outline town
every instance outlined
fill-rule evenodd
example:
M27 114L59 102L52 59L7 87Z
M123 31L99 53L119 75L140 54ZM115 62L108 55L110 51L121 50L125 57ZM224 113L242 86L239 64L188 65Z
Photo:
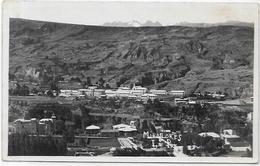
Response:
M85 88L70 88L66 89L54 88L43 91L38 91L34 89L19 85L16 81L10 81L9 98L9 155L52 155L87 156L165 156L180 157L203 156L227 156L248 157L252 156L252 123L253 117L252 108L253 98L245 100L240 99L229 99L226 95L219 92L209 92L188 94L182 89L173 89L169 91L161 89L149 89L140 85L124 86L120 86L117 88L102 88L98 85L90 85Z

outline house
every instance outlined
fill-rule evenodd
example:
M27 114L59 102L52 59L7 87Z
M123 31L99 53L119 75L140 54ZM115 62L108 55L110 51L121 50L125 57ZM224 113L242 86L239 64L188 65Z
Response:
M173 90L169 92L169 95L176 97L180 97L180 98L185 96L185 91L183 90Z
M89 135L95 135L99 133L100 131L100 127L99 126L91 125L89 126L87 126L86 129L86 134Z
M135 136L137 133L137 129L135 128L129 127L125 127L127 128L122 128L118 129L119 133L120 136L129 137Z
M167 95L167 91L165 90L161 90L152 89L151 88L150 93L160 96L158 95Z
M120 124L112 126L113 130L118 130L119 132L119 136L134 136L137 132L137 130L135 126L133 126L125 124Z

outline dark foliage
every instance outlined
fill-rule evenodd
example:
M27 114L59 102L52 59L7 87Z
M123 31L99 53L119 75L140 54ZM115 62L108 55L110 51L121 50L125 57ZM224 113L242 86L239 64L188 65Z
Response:
M9 135L8 148L8 155L11 156L62 156L66 155L67 152L66 147L66 143L64 142L62 137L60 138L56 138L48 136L46 137L37 136L33 136L18 134L11 134L13 135Z

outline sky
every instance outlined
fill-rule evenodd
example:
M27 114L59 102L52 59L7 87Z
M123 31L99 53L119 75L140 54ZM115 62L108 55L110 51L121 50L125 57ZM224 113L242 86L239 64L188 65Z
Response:
M148 20L155 22L158 21L163 25L173 25L181 22L200 23L216 23L230 21L255 22L256 17L257 7L255 4L231 3L183 3L161 2L87 2L66 2L34 1L34 2L26 0L18 2L14 0L12 0L6 9L12 8L8 12L11 17L47 21L91 25L101 25L105 23L118 21L125 22L131 22L133 19L143 23Z

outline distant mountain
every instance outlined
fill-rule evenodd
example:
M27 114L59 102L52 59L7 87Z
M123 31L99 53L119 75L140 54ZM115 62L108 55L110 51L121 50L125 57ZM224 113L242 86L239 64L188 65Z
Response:
M252 96L254 50L254 28L246 26L223 26L201 27L178 26L146 27L118 27L98 26L78 25L46 22L18 19L10 19L9 70L9 78L16 80L25 80L34 81L45 85L55 77L57 80L67 79L80 81L84 83L90 78L93 85L102 78L105 82L114 87L121 85L126 86L134 83L138 83L149 88L153 88L170 90L175 89L184 89L187 93L198 92L211 92L220 91L225 93L232 97L239 97L243 95ZM130 24L133 26L140 26L139 21L135 21ZM145 25L151 25L149 22Z
M122 22L120 21L116 22L104 23L103 26L116 27L149 27L162 26L162 24L161 23L157 21L153 22L149 20L143 23L140 22L136 20L134 20L130 22Z
M193 23L185 22L181 22L175 25L182 26L197 27L205 27L220 26L241 26L252 27L255 25L252 23L245 22L233 21L226 21L228 22L218 23Z

